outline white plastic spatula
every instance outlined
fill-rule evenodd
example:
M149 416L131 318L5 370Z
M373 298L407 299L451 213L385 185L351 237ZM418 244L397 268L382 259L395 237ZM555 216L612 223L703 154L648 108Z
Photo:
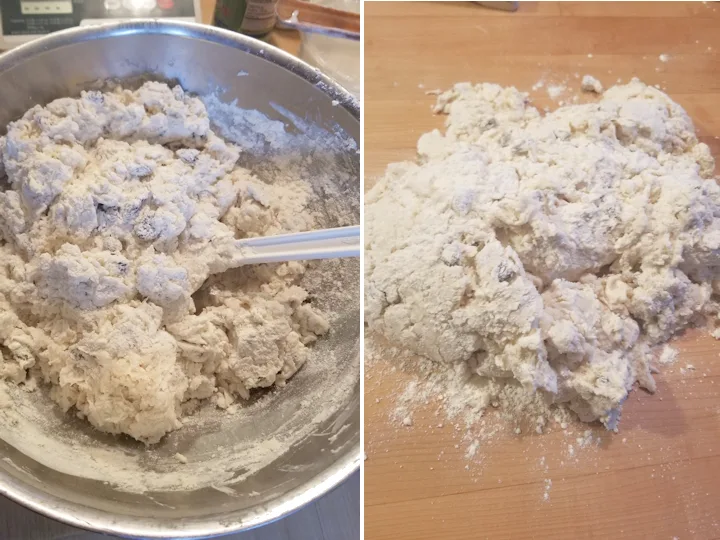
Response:
M237 252L233 254L233 266L239 266L251 264L274 263L298 260L305 260L350 257L358 257L360 253L360 230L359 226L344 227L318 230L313 231L239 240L235 242Z

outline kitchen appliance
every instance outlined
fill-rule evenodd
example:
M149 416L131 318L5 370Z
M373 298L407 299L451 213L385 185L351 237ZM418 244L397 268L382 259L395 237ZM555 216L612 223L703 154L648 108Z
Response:
M138 18L157 18L189 21L200 20L200 0L0 0L0 48L9 49L51 32L79 26L131 20Z

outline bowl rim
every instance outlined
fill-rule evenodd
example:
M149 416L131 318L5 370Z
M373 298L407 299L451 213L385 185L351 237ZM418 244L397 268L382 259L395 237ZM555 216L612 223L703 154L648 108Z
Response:
M45 493L0 469L0 494L27 508L52 519L81 529L127 537L166 538L189 538L208 537L244 531L276 521L296 511L337 487L360 467L360 441L349 446L334 463L310 480L265 504L260 511L252 507L222 515L213 515L203 518L157 519L123 515L122 523L118 523L118 516ZM0 55L0 74L11 69L29 58L50 50L82 42L138 34L171 35L203 40L237 49L269 61L297 75L318 88L345 109L360 123L360 101L334 80L298 58L274 46L254 38L227 30L194 22L164 20L148 18L66 29L30 41Z

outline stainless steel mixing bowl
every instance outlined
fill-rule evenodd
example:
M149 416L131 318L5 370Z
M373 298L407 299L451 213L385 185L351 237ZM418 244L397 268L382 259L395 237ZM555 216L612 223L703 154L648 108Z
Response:
M331 336L314 347L310 360L283 390L262 395L263 405L251 405L229 415L203 409L188 426L167 436L159 446L150 450L129 440L99 434L84 422L62 414L41 389L33 393L11 391L29 421L18 437L17 424L0 419L0 492L31 509L74 526L127 536L180 538L216 535L246 529L280 518L330 490L358 468L360 462L359 379L359 262L348 261L335 265L330 282L318 275L307 284L323 308L323 288L340 286L349 290L351 300L335 310ZM0 126L4 126L34 105L69 96L107 80L136 81L142 77L179 82L186 90L199 95L217 94L224 103L236 100L239 107L258 110L287 124L291 130L293 117L336 137L340 143L321 149L342 172L328 216L330 227L340 205L355 223L359 218L359 104L348 92L314 69L282 51L241 35L198 24L146 21L74 29L45 37L0 56ZM130 464L129 472L151 487L146 492L130 492L116 485L114 472L103 478L104 461ZM278 442L291 430L301 432L304 425L310 428L286 450ZM170 480L194 475L187 490ZM190 461L182 466L173 457L179 451ZM63 447L46 443L55 437ZM253 457L261 446L263 459Z

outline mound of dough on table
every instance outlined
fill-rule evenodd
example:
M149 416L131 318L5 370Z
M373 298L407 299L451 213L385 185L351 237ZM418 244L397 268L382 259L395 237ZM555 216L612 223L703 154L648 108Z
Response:
M459 84L439 97L436 112L448 114L446 134L433 131L419 138L417 162L394 164L366 197L365 317L370 329L398 345L444 365L465 365L477 388L485 388L485 408L508 383L543 395L549 403L570 407L583 421L601 420L611 430L617 426L622 404L636 382L654 392L652 375L653 347L718 310L712 295L720 289L720 188L712 177L714 164L708 146L697 141L692 121L681 107L662 92L635 79L630 84L612 87L595 103L562 107L544 116L528 103L526 93L492 84Z

